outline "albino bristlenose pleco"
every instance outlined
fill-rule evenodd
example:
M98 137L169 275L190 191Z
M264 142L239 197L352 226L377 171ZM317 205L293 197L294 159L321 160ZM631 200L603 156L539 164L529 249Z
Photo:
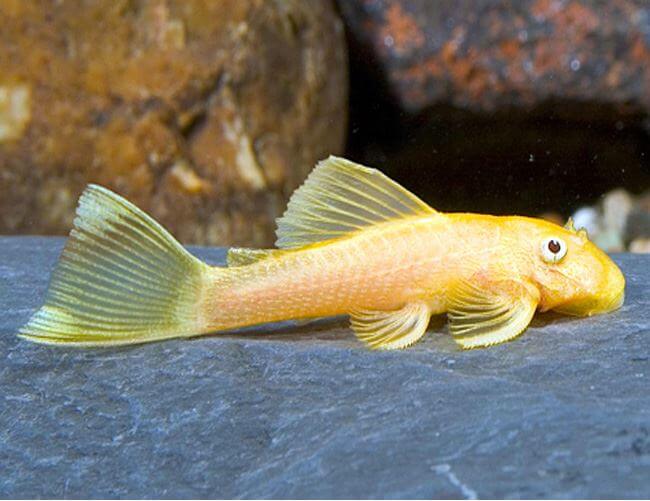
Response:
M513 339L526 329L536 311L556 310L570 315L593 315L618 309L624 301L625 278L615 263L569 222L564 228L536 218L438 212L380 172L335 156L320 162L292 197L285 213L278 221L276 249L229 249L227 267L208 266L187 252L165 229L128 201L100 186L90 185L81 196L73 229L51 280L45 303L19 332L23 338L40 343L83 346L124 345L212 333L269 322L349 314L354 333L370 347L384 349L404 348L418 341L425 334L431 314L448 313L450 333L462 348L484 347Z

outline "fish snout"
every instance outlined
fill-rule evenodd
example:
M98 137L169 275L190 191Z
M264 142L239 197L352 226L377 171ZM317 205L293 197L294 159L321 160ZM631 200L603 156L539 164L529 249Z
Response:
M608 307L608 311L613 311L618 309L623 305L625 297L624 289L620 291L620 292L612 301Z
M611 292L603 297L600 303L601 308L593 313L606 313L614 311L618 309L623 305L625 297L625 287L624 282L623 284L611 289Z
M594 292L575 298L554 308L556 311L567 314L581 316L588 316L612 312L618 309L623 305L625 297L625 278L618 267L613 263Z
M608 272L606 280L603 289L602 298L599 305L600 309L594 313L607 313L618 309L623 305L625 296L625 279L619 268L613 263Z

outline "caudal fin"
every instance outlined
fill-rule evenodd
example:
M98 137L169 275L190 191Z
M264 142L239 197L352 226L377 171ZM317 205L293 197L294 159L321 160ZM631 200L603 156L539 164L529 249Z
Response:
M90 185L81 196L73 229L51 279L44 304L20 331L20 336L34 342L64 345L93 346L133 344L200 333L200 317L198 309L205 276L209 267L191 255L159 224L134 205L107 189L96 185Z

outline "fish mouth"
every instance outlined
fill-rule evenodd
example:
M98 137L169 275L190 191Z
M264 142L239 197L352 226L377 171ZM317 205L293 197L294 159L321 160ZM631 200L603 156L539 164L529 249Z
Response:
M601 298L588 298L577 301L573 301L557 307L553 310L564 314L578 316L590 316L598 314L603 314L612 312L618 309L623 305L625 298L625 292L623 288L620 291L609 297Z
M605 313L611 312L616 310L620 308L623 304L625 299L625 294L624 289L620 291L616 297L614 297L607 307L602 311Z

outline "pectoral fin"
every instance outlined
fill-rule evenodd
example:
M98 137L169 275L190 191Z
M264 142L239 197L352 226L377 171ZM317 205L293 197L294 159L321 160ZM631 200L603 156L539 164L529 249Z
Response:
M531 321L539 301L539 293L535 287L524 282L509 280L480 286L467 281L461 281L450 291L448 313L450 324L450 331L456 342L464 349L490 346L510 340L523 333Z
M399 310L391 311L379 311L359 310L351 313L351 326L360 340L368 344L371 348L385 350L405 348L415 343L425 334L430 318L430 308L423 302L414 302L406 305Z

